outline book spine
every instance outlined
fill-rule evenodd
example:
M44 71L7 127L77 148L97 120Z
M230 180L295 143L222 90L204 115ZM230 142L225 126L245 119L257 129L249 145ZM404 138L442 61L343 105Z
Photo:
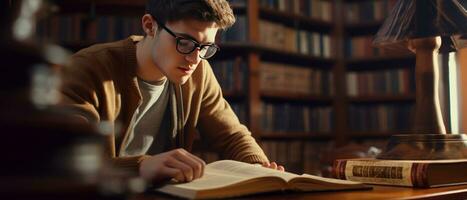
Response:
M427 170L428 168L428 164L424 163L413 163L411 174L411 178L413 181L413 186L416 187L429 187L427 174L428 174Z
M336 160L334 163L333 167L333 171L332 171L334 178L341 179L345 180L346 179L345 172L346 160Z
M360 182L372 184L393 185L421 187L428 187L427 170L428 164L424 163L395 162L385 161L379 161L347 160L335 160L333 171L335 178Z

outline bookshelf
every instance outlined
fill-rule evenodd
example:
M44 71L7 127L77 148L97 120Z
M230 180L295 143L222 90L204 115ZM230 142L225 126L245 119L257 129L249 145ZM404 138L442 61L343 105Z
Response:
M396 53L369 48L371 37L377 31L394 0L273 0L230 0L238 22L227 31L219 33L217 39L221 50L210 61L225 97L239 117L240 121L247 125L271 159L283 164L292 171L319 174L328 163L322 163L323 156L337 147L356 141L380 146L391 134L410 132L408 127L394 127L386 122L377 122L369 127L364 126L356 128L354 124L365 124L369 116L376 118L391 118L388 108L409 107L401 115L411 115L410 107L415 101L412 82L415 57L404 52ZM77 50L95 43L118 40L132 34L140 34L139 18L144 12L145 0L84 0L82 1L55 1L60 11L39 26L38 33L53 41L73 50ZM220 158L216 153L202 150L196 154L209 162ZM379 130L373 130L379 124L386 128ZM368 86L366 90L360 89L359 85ZM197 144L198 149L204 149L203 144ZM362 12L371 10L371 14Z
M335 43L330 41L335 37L332 36L335 26L331 21L330 16L311 16L306 9L298 10L295 3L300 2L310 6L308 1L245 1L247 21L247 44L234 43L236 50L247 51L246 57L249 67L247 104L249 117L248 125L270 159L283 164L291 171L320 174L321 168L320 162L322 154L333 145L332 141L336 135L332 129L334 125L334 116L328 113L333 112L334 97L333 70L336 63L335 55L331 55L331 49ZM323 119L321 112L327 115L326 123L319 123L313 124L303 119ZM320 2L324 2L326 9L333 10L331 1L311 1L317 9ZM316 83L306 83L311 80L318 80L311 77L316 77L320 80L327 80ZM328 124L325 129L316 127L321 124ZM331 88L312 87L318 85L325 85ZM314 43L308 38L319 38ZM291 77L300 78L295 83ZM318 47L317 51L312 51L312 47ZM233 43L224 41L225 46ZM322 40L328 40L327 44L323 44ZM321 107L328 110L320 111ZM317 114L310 114L315 110ZM327 79L322 77L332 77Z
M344 54L342 58L343 62L337 67L342 67L345 72L346 93L345 104L349 124L346 127L350 136L343 137L343 141L349 138L358 139L372 138L387 139L390 135L410 132L413 115L413 106L415 102L414 89L415 89L414 76L415 57L407 51L396 52L372 48L371 43L372 38L396 1L392 0L366 0L362 1L344 0L342 6L344 7L342 33Z

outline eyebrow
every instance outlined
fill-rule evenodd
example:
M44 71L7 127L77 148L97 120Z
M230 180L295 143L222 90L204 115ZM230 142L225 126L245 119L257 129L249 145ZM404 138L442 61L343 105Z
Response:
M203 45L204 44L214 44L216 43L212 42L201 43L196 39L192 36L188 34L184 33L181 33L173 31L173 33L179 36L181 36L185 38L187 38L193 40L199 44Z
M188 38L197 42L197 43L201 43L199 41L192 36L188 34L184 33L173 32L177 35L185 37L183 38Z

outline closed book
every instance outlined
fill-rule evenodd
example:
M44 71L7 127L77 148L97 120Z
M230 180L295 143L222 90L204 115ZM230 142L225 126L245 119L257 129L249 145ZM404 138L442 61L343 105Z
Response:
M327 191L357 189L371 189L371 187L363 184L355 182L322 177L305 174L301 175L271 169L256 165L230 160L221 160L206 165L204 175L200 178L188 183L170 183L155 189L157 191L179 197L190 199L201 199L220 198L241 196L251 194L268 192L285 190L300 191Z
M335 161L333 169L334 177L336 178L372 184L395 185L403 186L420 187L424 188L463 184L467 184L467 159L451 160L390 160L372 159L360 158L358 159L340 159Z

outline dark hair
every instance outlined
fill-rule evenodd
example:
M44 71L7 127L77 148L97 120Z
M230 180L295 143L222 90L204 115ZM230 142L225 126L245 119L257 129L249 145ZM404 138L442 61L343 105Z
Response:
M225 29L231 26L235 23L235 18L229 4L226 0L148 0L146 6L146 13L152 15L158 23L164 24L168 22L176 21L186 19L194 19L206 22L215 22L219 29Z

